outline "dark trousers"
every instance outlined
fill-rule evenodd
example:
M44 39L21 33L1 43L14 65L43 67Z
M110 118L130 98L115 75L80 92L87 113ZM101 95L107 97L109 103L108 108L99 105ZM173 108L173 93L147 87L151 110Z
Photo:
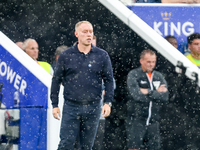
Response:
M66 101L63 107L62 121L61 125L60 138L61 140L58 147L58 150L74 150L74 146L76 139L77 135L79 135L80 145L80 149L83 150L91 150L93 145L97 130L101 111L101 106L99 101L99 103L89 104L84 105Z
M127 119L127 144L128 148L134 149L138 149L146 147L149 150L160 150L161 147L160 142L161 142L160 137L159 122L154 122L147 126L145 125L145 121L141 121L140 119L136 120L130 119L131 118Z

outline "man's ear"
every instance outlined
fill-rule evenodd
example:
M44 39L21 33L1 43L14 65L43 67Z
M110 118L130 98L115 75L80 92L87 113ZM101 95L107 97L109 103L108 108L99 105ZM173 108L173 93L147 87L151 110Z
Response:
M140 59L140 64L142 64L142 59Z
M192 44L188 44L188 48L190 49L191 45Z
M78 38L78 32L76 30L75 33L74 33L77 38Z

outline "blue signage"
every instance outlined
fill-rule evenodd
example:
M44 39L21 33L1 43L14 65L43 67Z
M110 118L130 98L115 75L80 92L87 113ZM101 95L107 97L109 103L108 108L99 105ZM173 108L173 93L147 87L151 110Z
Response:
M2 96L3 94L2 100L2 104L6 106L6 108L21 107L42 107L47 108L48 92L48 88L36 77L26 68L14 57L3 47L0 44L0 83L3 85L1 91Z
M0 108L8 110L19 110L19 116L18 121L17 119L18 124L8 124L14 133L19 132L19 136L15 141L8 141L14 143L18 145L18 149L21 150L27 149L32 150L38 149L39 150L47 150L47 113L48 91L48 87L42 82L21 63L12 55L0 44ZM5 139L9 139L7 134L3 135L4 139ZM12 120L7 119L6 121L12 122L16 123ZM8 119L10 115L6 115ZM9 142L5 140L3 143ZM16 107L18 109L12 109ZM10 44L9 42L5 44ZM0 121L5 121L4 119ZM14 126L16 128L11 128Z
M200 11L200 7L186 7L180 6L182 7L175 6L177 7L171 6L166 6L162 5L164 6L129 6L127 7L133 11L133 12L150 26L158 33L162 36L164 37L170 35L175 36L177 39L179 47L178 49L184 54L187 50L187 37L191 34L195 32L196 32L200 33L200 17L199 13Z

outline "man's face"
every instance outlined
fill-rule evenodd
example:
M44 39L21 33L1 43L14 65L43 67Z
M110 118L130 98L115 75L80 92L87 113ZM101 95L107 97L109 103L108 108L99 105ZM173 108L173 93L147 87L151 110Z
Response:
M152 55L148 53L145 54L143 59L140 59L141 66L143 71L146 72L152 72L155 67L156 63L156 55Z
M194 39L192 43L190 44L188 44L188 48L190 49L192 54L196 55L200 55L200 39Z
M86 46L91 45L93 37L93 26L92 28L91 24L86 23L82 23L78 28L76 32L75 30L75 34L78 39L79 44L82 44Z
M178 47L177 40L173 38L169 38L168 41L170 43L177 49Z
M27 46L25 52L26 50L26 52L32 59L37 60L39 51L37 42L33 41L29 41L29 42Z

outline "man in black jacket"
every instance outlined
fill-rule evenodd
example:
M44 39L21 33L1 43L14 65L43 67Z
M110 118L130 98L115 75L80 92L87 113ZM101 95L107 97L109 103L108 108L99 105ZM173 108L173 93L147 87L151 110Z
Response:
M156 64L156 54L151 50L147 49L142 52L140 57L140 61L141 67L131 70L128 75L127 79L127 83L130 96L130 100L127 103L127 138L128 146L129 150L139 150L144 143L146 143L149 150L160 150L160 142L159 121L160 117L159 112L160 106L163 101L168 101L168 95L167 84L161 73L153 70Z
M75 35L78 39L77 43L66 51L62 52L59 57L56 65L54 74L52 80L51 93L51 97L53 108L53 114L56 119L60 120L60 110L58 107L58 96L60 84L62 83L64 87L64 96L65 102L64 102L60 135L61 140L59 144L58 150L74 150L74 145L77 135L81 136L80 137L80 143L81 149L86 150L91 150L92 148L98 125L100 116L101 109L102 79L104 82L105 88L104 105L102 109L102 113L104 117L109 116L111 111L111 104L113 97L114 93L113 84L113 76L111 62L109 56L106 51L92 45L93 33L93 28L91 23L87 21L81 21L76 24L75 29Z

